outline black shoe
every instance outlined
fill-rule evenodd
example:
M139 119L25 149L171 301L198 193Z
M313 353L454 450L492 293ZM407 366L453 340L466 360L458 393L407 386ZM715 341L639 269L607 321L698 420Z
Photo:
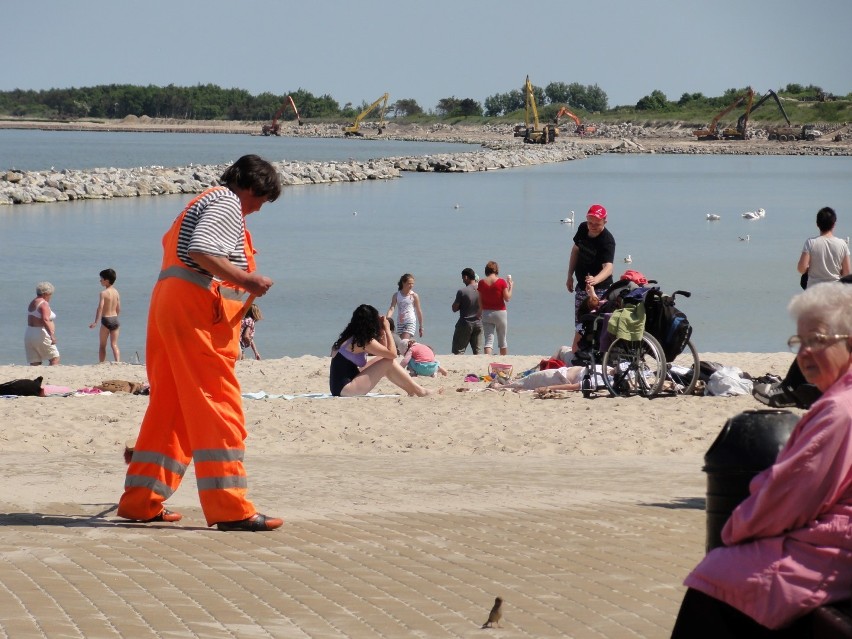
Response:
M780 383L758 383L753 386L753 397L757 400L773 408L781 408L796 407L797 403L796 399L790 396Z
M284 523L283 519L270 517L257 513L255 515L243 520L228 522L221 522L217 523L218 529L224 531L270 531L281 527Z

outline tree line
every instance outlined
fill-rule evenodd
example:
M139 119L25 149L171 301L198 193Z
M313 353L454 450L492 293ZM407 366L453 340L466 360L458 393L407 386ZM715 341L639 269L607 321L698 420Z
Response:
M309 119L353 119L369 105L366 101L358 105L347 103L342 106L329 94L317 96L301 88L283 95L265 92L255 96L242 89L225 89L213 84L182 87L171 85L163 87L110 84L91 87L39 90L14 90L0 92L0 115L44 119L123 118L130 115L189 120L270 120L283 104L288 94L292 97L302 117ZM597 85L582 85L578 83L552 82L543 87L533 85L533 94L543 117L552 117L561 105L588 113L618 113L626 110L647 113L675 114L679 111L717 110L725 107L746 89L728 89L722 96L708 97L700 93L685 93L677 100L670 100L661 90L654 90L633 105L609 108L607 94ZM472 98L443 97L428 114L443 117L514 117L526 107L523 88L490 95L481 103ZM789 84L778 92L802 100L832 101L836 98L814 85ZM389 112L396 117L409 117L427 114L414 98L404 98L389 104ZM280 118L286 120L295 119L295 114L286 109Z

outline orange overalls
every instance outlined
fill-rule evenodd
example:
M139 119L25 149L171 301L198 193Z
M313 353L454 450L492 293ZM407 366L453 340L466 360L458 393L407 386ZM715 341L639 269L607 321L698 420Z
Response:
M190 208L214 189L209 189L190 202L163 238L164 254L161 273L152 293L147 330L146 363L150 386L150 399L126 476L125 489L118 506L117 516L137 520L146 520L157 516L164 509L163 502L177 490L190 461L194 460L200 501L208 526L221 522L243 520L256 514L255 506L246 498L247 480L243 463L246 433L240 386L235 374L235 362L239 355L239 333L243 304L240 290L214 280L184 265L177 256L178 237L182 221ZM249 273L256 269L250 235L245 231L244 244Z

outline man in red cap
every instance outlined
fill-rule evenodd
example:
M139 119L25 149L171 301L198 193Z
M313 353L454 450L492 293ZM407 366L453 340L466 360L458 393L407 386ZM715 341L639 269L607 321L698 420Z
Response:
M587 212L586 221L580 224L573 239L574 245L571 250L566 285L569 292L575 292L575 346L582 326L579 321L578 312L581 304L588 296L587 288L593 288L600 298L612 283L613 264L616 244L613 236L606 228L607 210L601 204L593 204ZM576 275L576 288L574 281Z

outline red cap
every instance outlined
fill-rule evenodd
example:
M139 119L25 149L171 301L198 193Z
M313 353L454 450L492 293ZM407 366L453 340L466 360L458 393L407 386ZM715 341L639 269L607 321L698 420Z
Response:
M607 212L605 208L599 204L593 204L589 209L587 215L593 217L597 218L601 220L606 220L607 216Z

